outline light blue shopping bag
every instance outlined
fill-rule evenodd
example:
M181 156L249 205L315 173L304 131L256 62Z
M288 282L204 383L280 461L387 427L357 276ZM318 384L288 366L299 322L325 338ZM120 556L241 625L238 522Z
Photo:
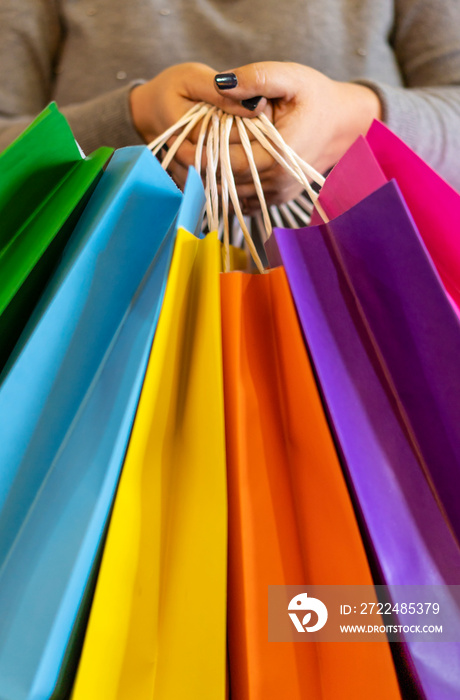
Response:
M194 231L203 208L204 194L197 174L192 172L183 196L146 147L132 147L117 151L97 187L75 231L59 267L34 314L0 388L0 697L4 700L27 700L66 696L72 673L72 650L78 651L78 640L85 617L83 603L89 599L102 541L133 421L164 292L178 222Z

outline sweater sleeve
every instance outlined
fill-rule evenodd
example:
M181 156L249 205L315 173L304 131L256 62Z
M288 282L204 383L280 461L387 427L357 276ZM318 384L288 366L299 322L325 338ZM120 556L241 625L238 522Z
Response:
M58 0L3 0L0 4L0 64L2 68L2 79L0 83L0 151L12 142L44 107L52 100L55 72L65 36L60 19ZM77 140L85 152L89 152L102 145L109 145L116 148L130 144L141 144L142 140L132 124L129 103L129 94L133 84L106 93L85 102L66 106L60 109L68 120Z
M383 119L391 129L455 187L460 190L460 2L456 0L395 0L395 22L393 32L390 38L402 75L404 87L394 87L370 80L359 80L360 83L368 85L379 95L383 108Z

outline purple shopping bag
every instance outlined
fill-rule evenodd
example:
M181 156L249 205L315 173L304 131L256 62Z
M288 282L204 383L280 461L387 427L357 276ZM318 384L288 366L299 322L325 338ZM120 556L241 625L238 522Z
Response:
M360 136L329 174L318 198L330 219L344 212L370 194L390 179L396 180L422 237L440 275L444 285L456 309L460 310L460 194L454 189L387 127L379 121L374 121L365 139ZM319 224L321 220L316 210L312 218L312 223Z
M286 271L338 445L363 524L363 529L383 580L388 585L460 584L460 547L443 512L448 512L452 525L460 533L458 510L460 491L460 379L454 365L460 350L460 327L395 182L390 182L328 224L296 230L275 229L275 239ZM417 677L423 694L430 700L448 700L460 697L460 643L406 642L407 659ZM443 605L453 623L460 626L460 610L446 585ZM268 248L269 258L275 259L273 242Z

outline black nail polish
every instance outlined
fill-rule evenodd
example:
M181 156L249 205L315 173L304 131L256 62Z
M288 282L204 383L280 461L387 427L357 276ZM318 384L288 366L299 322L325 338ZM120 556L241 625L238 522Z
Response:
M247 109L251 111L254 111L257 107L259 103L262 98L262 96L257 96L255 97L249 98L241 101L242 106Z
M238 83L236 75L233 73L223 73L215 76L214 80L217 86L220 90L224 90L231 89L237 87Z

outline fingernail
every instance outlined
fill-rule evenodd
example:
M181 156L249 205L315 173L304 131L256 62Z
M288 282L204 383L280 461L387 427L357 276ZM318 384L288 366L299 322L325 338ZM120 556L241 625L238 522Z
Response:
M233 73L223 73L215 76L214 80L217 86L220 90L224 90L231 89L237 87L238 83L237 76Z
M262 96L257 96L255 97L246 99L241 101L242 106L247 109L251 111L254 111L262 98Z

